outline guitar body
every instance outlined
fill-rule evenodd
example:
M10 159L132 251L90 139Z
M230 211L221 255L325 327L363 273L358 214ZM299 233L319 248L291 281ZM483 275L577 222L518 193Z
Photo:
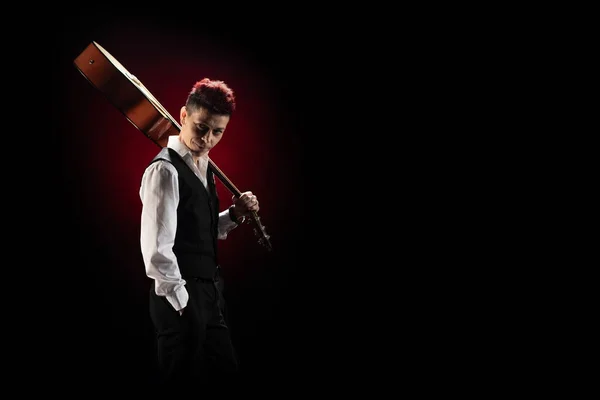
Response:
M180 129L176 122L164 111L156 103L140 82L132 75L114 58L96 42L92 42L74 61L76 67L92 85L105 95L114 106L121 111L130 122L150 139L160 147L165 147L169 136L179 134Z

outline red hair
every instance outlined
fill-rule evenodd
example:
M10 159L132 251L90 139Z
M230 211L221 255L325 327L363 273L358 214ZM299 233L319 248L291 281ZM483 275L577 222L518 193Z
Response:
M188 96L186 103L186 107L192 112L201 107L206 109L213 113L223 115L231 115L236 107L235 96L233 90L226 84L222 81L218 80L212 80L205 78L194 84Z

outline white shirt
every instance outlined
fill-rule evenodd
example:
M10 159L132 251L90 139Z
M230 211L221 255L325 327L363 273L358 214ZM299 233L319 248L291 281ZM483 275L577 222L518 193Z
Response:
M155 280L155 290L157 295L166 297L175 310L181 310L186 306L189 298L185 285L186 281L182 279L177 260L173 250L177 224L177 208L179 200L178 174L176 168L167 161L160 160L151 164L144 172L139 193L142 203L140 245L147 276ZM196 165L193 160L192 155L188 147L180 141L177 135L169 136L167 146L175 150L182 158L200 180L207 188L207 180L206 175L209 161L208 154L202 157ZM228 209L219 213L218 230L218 239L225 240L229 232L238 225L230 219Z

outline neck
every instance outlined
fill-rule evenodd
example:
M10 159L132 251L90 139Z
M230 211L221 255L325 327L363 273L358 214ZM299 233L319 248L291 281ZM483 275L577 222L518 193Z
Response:
M207 157L208 156L208 152L190 152L192 153L192 157L195 163L198 163L199 160Z

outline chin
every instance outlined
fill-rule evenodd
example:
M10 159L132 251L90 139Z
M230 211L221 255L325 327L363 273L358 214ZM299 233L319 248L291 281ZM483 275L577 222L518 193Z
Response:
M191 146L188 147L193 151L197 152L201 152L205 150L205 147L202 146L197 144L198 143L191 142Z

